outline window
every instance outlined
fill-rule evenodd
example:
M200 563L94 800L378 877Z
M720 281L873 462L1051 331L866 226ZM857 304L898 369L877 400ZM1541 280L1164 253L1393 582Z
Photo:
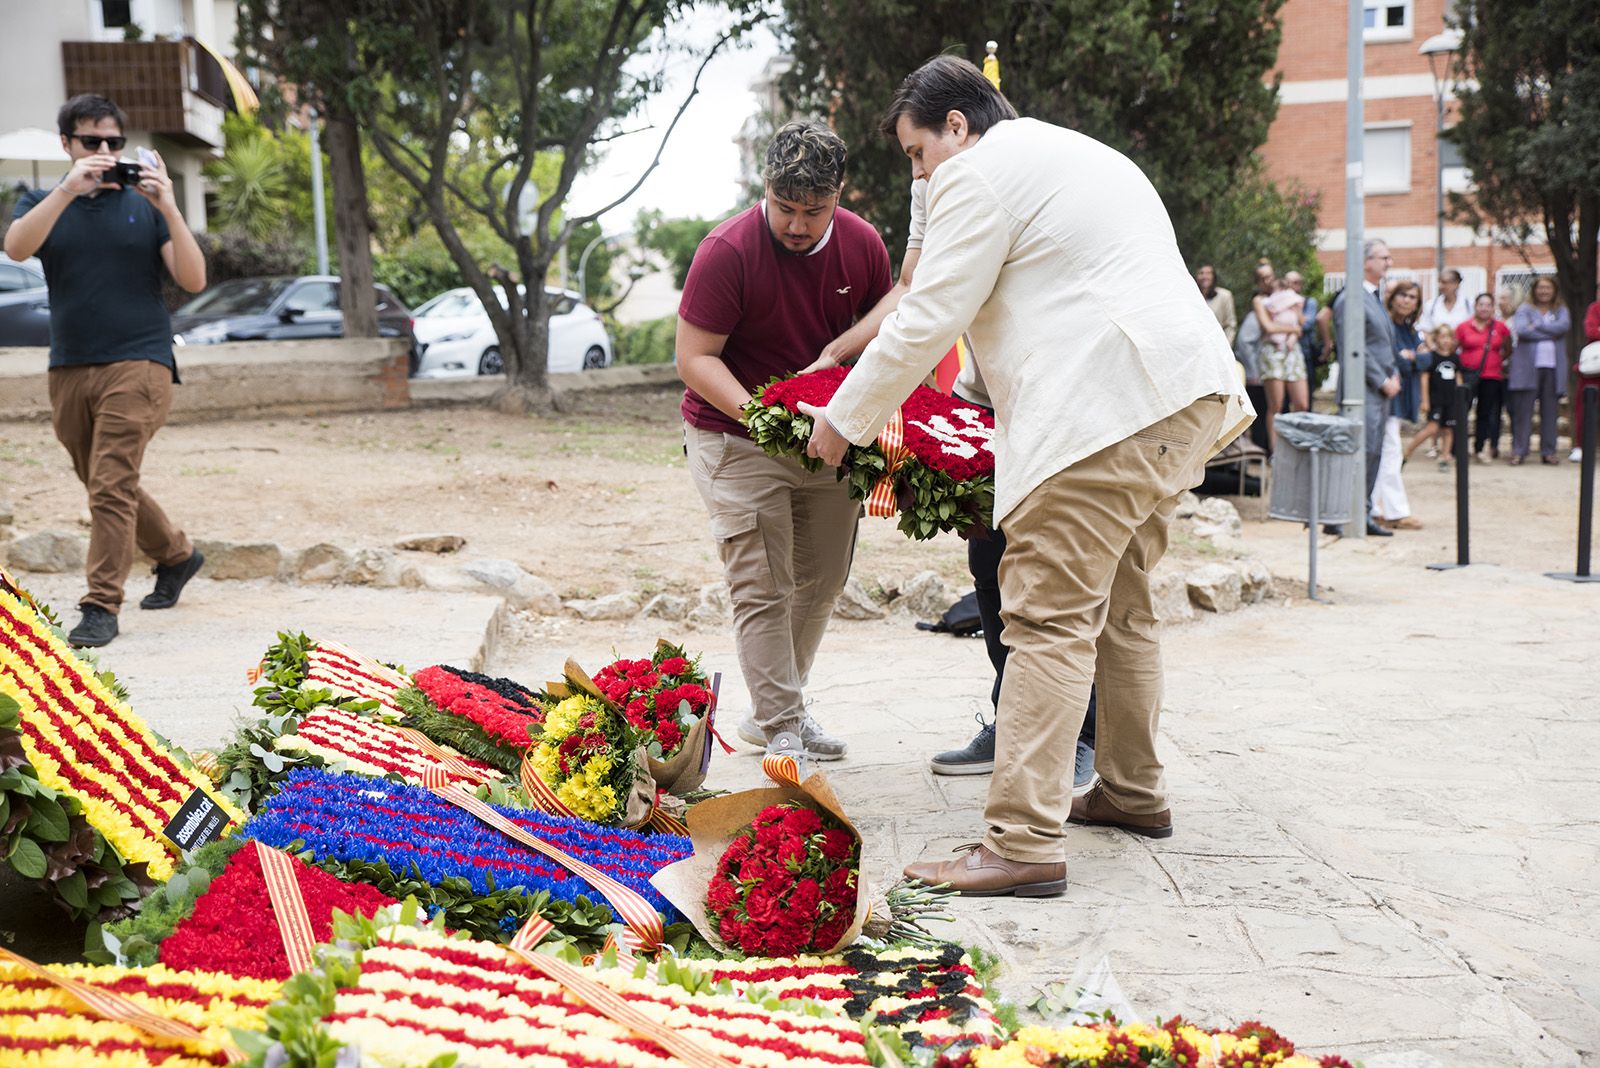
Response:
M133 22L131 0L99 0L99 5L101 16L101 25L106 29L125 28Z
M1442 183L1446 192L1465 193L1472 189L1471 172L1462 159L1459 147L1453 141L1441 140L1439 146Z
M327 282L310 282L299 286L290 294L285 304L285 309L306 312L337 311L339 306L337 285Z
M20 267L0 264L0 292L14 292L37 288L43 284L36 276Z
M1366 126L1364 140L1364 187L1367 195L1409 192L1411 187L1411 132L1409 123L1395 125Z
M1412 14L1412 0L1364 0L1364 42L1377 42L1410 41L1413 35Z

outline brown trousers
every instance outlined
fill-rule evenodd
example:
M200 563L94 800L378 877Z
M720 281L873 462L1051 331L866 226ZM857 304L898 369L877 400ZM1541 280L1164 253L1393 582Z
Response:
M1005 641L1010 648L997 711L996 763L985 811L988 847L1009 860L1055 863L1064 859L1064 823L1070 813L1075 747L1093 684L1097 686L1096 767L1111 803L1130 813L1147 814L1166 808L1163 768L1155 749L1163 686L1159 626L1153 607L1148 576L1164 553L1178 496L1200 480L1205 459L1222 429L1225 408L1220 397L1205 397L1173 415L1060 471L1032 491L1001 523L1008 543L999 568Z
M754 719L769 738L782 730L797 730L805 713L803 691L838 594L849 574L861 508L831 467L808 473L798 461L770 456L747 438L687 426L686 439L689 471L709 513L711 527L729 584L738 659L751 697Z
M168 367L148 360L130 360L105 364L52 368L48 377L54 432L70 455L77 475L88 491L91 525L87 567L88 591L82 601L118 614L135 546L162 565L173 565L187 559L194 550L189 540L140 485L140 470L146 446L167 417L172 395L172 372Z

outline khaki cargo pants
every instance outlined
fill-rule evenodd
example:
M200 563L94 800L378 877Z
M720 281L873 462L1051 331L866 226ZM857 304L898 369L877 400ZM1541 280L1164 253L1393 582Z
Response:
M194 550L189 540L140 485L140 470L146 446L167 417L172 395L172 370L151 360L137 359L104 364L52 368L47 377L55 433L70 455L76 474L87 489L91 521L87 566L88 591L82 601L118 614L136 546L160 565L174 565L187 559Z
M985 812L988 848L1011 860L1050 864L1064 859L1063 825L1070 812L1075 750L1092 683L1098 687L1095 763L1108 799L1125 812L1148 815L1167 807L1163 769L1155 748L1164 685L1158 625L1148 578L1166 550L1170 524L1179 494L1200 482L1205 461L1222 428L1225 409L1221 397L1207 397L1046 479L1002 520L1007 546L999 568L1005 641L1010 648L997 711L996 761Z
M769 456L747 438L686 426L686 449L690 473L709 513L711 528L730 588L737 655L751 698L756 722L769 738L783 729L796 729L805 714L803 691L824 632L851 565L860 507L831 467L808 473L798 461Z

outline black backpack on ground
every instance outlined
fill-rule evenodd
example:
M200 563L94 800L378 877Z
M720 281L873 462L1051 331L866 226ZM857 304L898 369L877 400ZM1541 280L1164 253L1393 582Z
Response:
M946 633L960 637L975 637L981 634L982 625L975 591L964 596L945 611L938 622L932 624L920 621L916 623L917 629L938 633Z

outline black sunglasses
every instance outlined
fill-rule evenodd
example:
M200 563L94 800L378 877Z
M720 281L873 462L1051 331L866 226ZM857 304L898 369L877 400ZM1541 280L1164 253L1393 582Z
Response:
M103 145L113 151L120 151L126 143L126 138L122 136L103 137L98 135L87 135L73 134L69 137L77 140L87 149L91 151L99 151Z

